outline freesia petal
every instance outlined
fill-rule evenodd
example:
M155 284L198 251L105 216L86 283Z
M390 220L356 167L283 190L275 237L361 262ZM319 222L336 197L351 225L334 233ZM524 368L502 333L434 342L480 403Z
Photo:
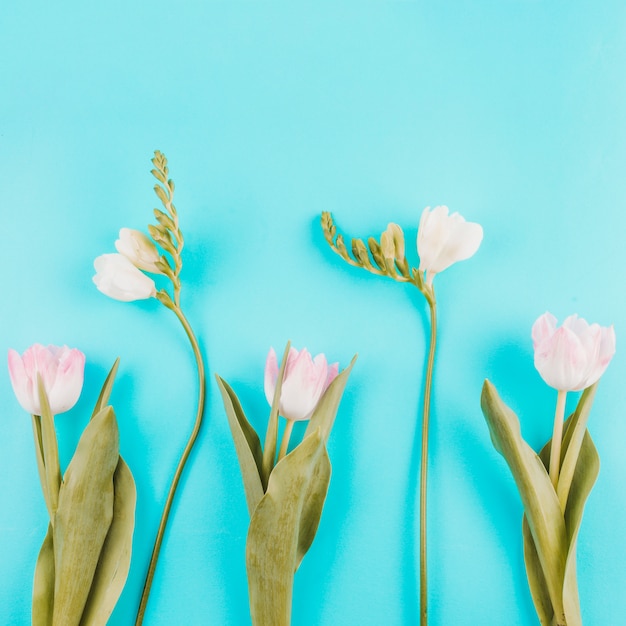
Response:
M160 260L160 256L153 241L140 231L127 228L122 228L115 243L116 250L121 254L130 260L133 265L142 270L154 273L160 274L163 272L157 267L156 263Z
M426 283L431 285L434 275L446 269L457 261L464 260L471 257L478 250L483 237L483 229L479 224L468 222L458 213L449 214L449 209L445 206L437 206L432 212L428 207L423 211L420 221L417 238L417 246L420 259L419 271L426 273Z
M97 273L93 278L93 281L101 292L110 297L122 301L132 301L142 299L147 299L156 295L156 289L154 281L143 273L129 260L123 254L104 254L94 260L94 267Z

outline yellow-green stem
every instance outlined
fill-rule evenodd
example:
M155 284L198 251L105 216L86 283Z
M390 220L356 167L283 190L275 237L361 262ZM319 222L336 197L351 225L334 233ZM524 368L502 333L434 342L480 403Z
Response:
M420 626L427 626L428 620L427 563L427 482L428 460L428 446L430 405L436 344L437 328L436 303L433 292L431 297L427 297L430 309L431 327L430 342L425 381L422 427L422 436L420 482Z
M556 490L559 477L560 465L561 447L564 421L566 397L567 391L558 391L553 431L549 467L549 475L552 483Z
M288 447L290 439L294 424L294 420L286 418L287 422L284 430L279 451L278 458L278 462L284 457L287 452Z
M156 567L159 554L167 523L170 511L178 484L188 458L198 435L202 422L204 412L205 392L205 371L204 364L197 340L188 321L177 304L171 308L180 321L190 341L196 361L198 371L199 391L197 413L193 429L176 469L164 507L154 546L136 619L135 626L139 626L142 624Z

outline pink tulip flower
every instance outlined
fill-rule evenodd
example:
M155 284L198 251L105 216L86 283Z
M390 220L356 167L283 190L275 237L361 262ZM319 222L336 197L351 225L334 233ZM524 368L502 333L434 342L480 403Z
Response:
M20 405L31 414L41 415L37 378L37 372L41 376L52 413L57 414L66 412L76 404L82 390L84 375L85 355L77 349L70 349L66 346L60 347L34 344L20 356L13 348L8 351L8 363L9 373L14 392Z
M430 207L425 208L420 219L417 238L417 248L420 259L419 272L426 272L426 283L431 286L435 274L442 271L458 261L467 259L474 255L478 249L483 237L483 229L479 224L466 221L459 213L450 214L447 206L437 206L431 211Z
M328 364L324 354L319 354L313 359L310 354L305 348L299 351L292 347L288 354L281 391L279 407L279 413L288 420L297 421L306 420L310 418L323 394L338 373L338 363ZM279 368L275 351L271 347L266 361L264 387L266 397L271 406L273 400Z
M615 333L613 327L602 327L595 323L590 325L583 319L575 315L567 317L561 327L557 328L557 319L551 314L547 312L536 320L532 328L535 366L546 383L559 391L576 391L584 389L595 383L605 371L615 352Z

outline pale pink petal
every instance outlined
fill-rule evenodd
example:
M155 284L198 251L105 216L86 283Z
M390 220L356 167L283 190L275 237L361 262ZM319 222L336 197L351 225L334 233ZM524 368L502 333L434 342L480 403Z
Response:
M335 362L329 366L328 371L327 378L324 391L329 387L333 380L337 377L339 368L339 363Z
M59 360L55 380L51 386L46 386L49 398L48 399L54 414L57 414L65 412L75 405L78 400L83 387L84 377L85 355L77 349L70 349L64 346L63 349L57 356Z
M269 351L266 360L264 382L264 389L267 401L271 405L273 404L273 400L279 368L278 369L277 357L273 346Z
M15 350L11 349L8 352L8 364L9 374L13 390L20 405L28 412L35 415L40 407L33 405L32 386L23 362L22 358Z
M535 350L535 366L546 383L560 391L574 390L579 383L582 371L586 370L587 360L584 348L577 336L568 328L560 327L550 339L539 344Z
M613 326L609 327L599 327L599 333L597 333L596 344L594 347L593 355L590 361L588 369L584 378L581 382L579 388L583 389L592 385L598 381L608 366L615 352L615 334ZM592 327L598 325L594 324Z
M549 312L546 312L537 319L533 325L531 332L533 343L535 348L544 341L550 338L556 330L557 322L557 318Z
M83 386L85 357L83 353L75 349L71 350L65 346L61 347L51 346L45 347L40 344L33 344L21 357L13 350L9 350L9 372L15 393L18 400L24 409L33 414L40 415L41 409L37 379L40 375L53 414L58 414L69 410L77 401Z

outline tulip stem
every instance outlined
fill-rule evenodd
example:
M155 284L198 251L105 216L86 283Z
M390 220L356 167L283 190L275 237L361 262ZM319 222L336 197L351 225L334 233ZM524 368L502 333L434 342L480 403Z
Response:
M430 310L431 326L430 342L425 381L424 399L422 425L422 436L420 482L420 626L427 626L428 618L427 603L428 599L427 588L427 483L428 461L428 448L430 405L436 345L437 331L436 300L433 292L427 296Z
M295 420L287 419L287 422L283 434L279 451L278 456L278 462L284 457L287 452L288 447L294 424Z
M560 469L560 464L561 448L563 429L565 410L565 406L567 391L563 391L559 390L557 397L551 449L549 467L549 475L552 483L556 490L558 482Z
M205 370L204 363L197 340L189 323L179 306L167 306L174 312L180 321L190 341L197 365L199 386L198 403L196 417L193 429L179 462L173 477L161 518L147 574L136 619L135 626L140 626L143 621L160 550L170 511L179 481L187 461L198 435L203 419L205 399Z

